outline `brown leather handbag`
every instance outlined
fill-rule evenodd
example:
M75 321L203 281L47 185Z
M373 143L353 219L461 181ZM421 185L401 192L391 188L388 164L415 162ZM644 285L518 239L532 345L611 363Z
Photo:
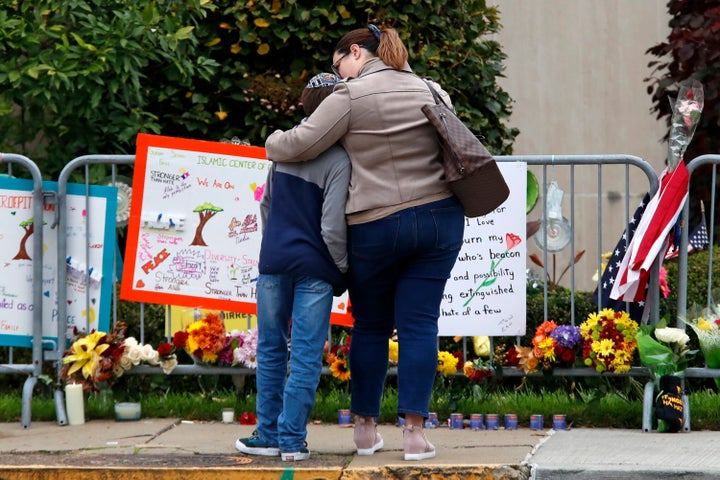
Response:
M453 192L458 198L463 206L466 217L476 217L485 215L500 206L509 197L509 188L495 160L475 134L470 131L443 100L432 85L425 80L435 100L436 104L427 104L422 107L423 112L437 131L443 154L443 162L445 178Z

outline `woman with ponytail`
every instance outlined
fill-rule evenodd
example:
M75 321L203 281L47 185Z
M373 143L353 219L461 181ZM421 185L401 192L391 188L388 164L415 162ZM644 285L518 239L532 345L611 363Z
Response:
M355 415L354 438L359 455L371 455L384 445L376 429L388 365L388 340L396 329L400 346L398 364L398 415L406 419L403 434L405 460L420 460L435 457L435 449L423 432L437 367L437 344L439 309L446 282L459 253L463 240L464 218L462 207L444 181L440 147L435 131L421 110L422 105L435 103L427 83L413 73L408 64L408 52L395 29L370 26L350 31L337 43L332 56L332 69L344 80L336 85L334 91L304 123L291 130L273 132L266 141L267 157L276 163L310 160L339 140L351 159L352 171L346 211L349 261L348 282L354 320L350 357L352 402L351 410ZM448 103L447 94L434 85Z

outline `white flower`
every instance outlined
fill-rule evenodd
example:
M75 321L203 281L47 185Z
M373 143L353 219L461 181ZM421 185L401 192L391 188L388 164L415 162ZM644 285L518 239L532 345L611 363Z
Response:
M664 343L677 343L679 346L684 347L690 339L683 329L668 327L666 328L659 328L655 330L655 335L658 340Z
M152 365L157 365L159 362L159 354L150 344L146 344L141 347L141 356L142 360Z
M160 362L160 365L162 369L165 374L170 374L178 364L178 362L175 356L173 356L169 358Z
M678 110L681 114L686 115L690 115L695 114L695 112L699 113L703 110L700 105L697 101L689 100L681 100L679 103Z
M125 354L131 361L133 365L139 365L142 360L142 350L140 346L136 344L136 345L129 347L129 349L126 348Z
M131 358L125 353L120 359L119 363L120 367L124 370L128 370L132 368L133 366L133 362Z
M130 348L138 345L138 344L137 340L133 337L127 337L124 342L125 347L126 351Z

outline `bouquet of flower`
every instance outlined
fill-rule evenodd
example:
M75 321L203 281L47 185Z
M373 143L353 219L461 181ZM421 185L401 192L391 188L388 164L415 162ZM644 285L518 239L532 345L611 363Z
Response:
M697 313L694 319L690 320L683 320L683 322L691 327L697 336L700 348L702 352L707 366L711 368L720 368L720 304L712 304L702 309L694 308ZM720 389L720 379L715 378L715 383Z
M457 372L457 366L459 362L459 357L447 351L438 351L438 364L437 371L445 377L455 375Z
M210 364L217 363L220 353L226 348L226 332L224 323L216 313L207 313L205 317L200 318L186 327L184 331L177 331L173 337L173 345L177 348L182 348L197 361Z
M527 373L537 372L541 367L543 371L551 371L555 366L568 367L574 365L576 352L581 342L579 327L571 325L558 325L554 320L547 320L539 325L532 340L533 347L514 346L519 366Z
M149 344L140 344L134 337L126 337L127 326L122 322L118 322L111 332L107 333L93 330L88 334L81 334L75 331L76 339L63 357L63 367L61 371L61 377L67 382L81 383L86 390L99 391L103 388L112 386L125 372L133 367L142 363L161 366L164 373L169 374L178 363L172 350L167 351L167 346L163 346L164 352L163 356Z
M620 373L629 371L633 361L634 353L637 347L636 335L638 330L638 324L630 318L629 314L623 311L616 312L611 309L607 308L597 313L591 313L586 320L580 326L580 331L582 338L582 353L585 365L593 367L599 372L613 372Z
M662 322L659 326L647 325L640 328L636 336L641 364L651 371L655 379L659 392L656 398L656 415L658 419L658 432L676 432L683 426L683 417L682 384L680 379L688 365L688 357L696 352L689 350L687 345L690 339L683 329L666 327Z
M191 356L194 361L202 363L232 366L241 365L250 368L257 368L257 327L245 332L234 330L228 333L225 328L223 320L215 313L207 313L205 317L200 318L187 326L184 330L177 331L173 336L172 347L178 349L183 349Z
M478 384L483 382L491 377L494 372L489 360L478 358L472 361L466 361L463 366L463 373L465 377L469 379L470 382Z
M693 79L689 79L681 83L679 88L678 95L674 102L671 99L672 116L669 137L668 155L669 161L669 170L673 170L683 158L684 153L692 138L702 112L704 104L704 92L702 84L698 81Z
M226 343L224 348L219 357L222 362L230 364L231 366L242 365L248 368L257 368L257 354L258 332L257 327L244 332L236 330L231 331L226 337ZM233 352L230 358L228 352Z
M664 375L682 376L688 365L688 359L696 351L691 351L687 345L690 339L683 329L666 327L662 326L648 325L639 328L636 337L641 364L649 369L655 378L656 382Z
M494 355L492 359L492 365L497 368L501 369L506 366L519 368L520 364L520 360L518 356L518 352L515 347L515 346L508 348L506 344L502 343L496 345L494 349Z
M338 344L330 346L326 343L323 355L325 363L328 365L332 375L334 377L341 381L348 381L351 377L348 363L349 353L352 336L343 333Z

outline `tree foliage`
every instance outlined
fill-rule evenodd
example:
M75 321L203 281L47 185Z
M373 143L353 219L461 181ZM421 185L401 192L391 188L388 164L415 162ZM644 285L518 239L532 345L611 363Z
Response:
M720 154L720 6L716 0L670 0L667 4L671 19L669 23L671 33L666 41L652 47L646 51L659 59L650 62L649 66L654 67L653 73L648 79L648 93L652 95L653 106L652 111L657 112L657 118L666 117L669 127L671 116L671 104L667 98L676 99L679 83L686 79L693 78L701 82L704 88L704 109L692 141L688 147L684 157L687 162L702 154ZM693 175L690 189L691 229L700 222L700 199L708 206L712 190L709 171L699 171ZM718 224L720 217L715 216L714 223Z
M646 51L660 59L649 62L649 66L654 67L653 75L649 79L648 93L652 95L653 106L652 110L657 113L657 118L667 117L669 123L671 112L671 105L667 97L676 98L680 81L690 78L696 79L704 85L705 103L703 112L692 142L686 153L686 161L702 154L720 152L720 6L716 0L670 0L668 4L668 10L672 17L669 23L671 30L668 40L652 47Z
M410 51L412 66L418 74L432 76L450 92L462 117L472 129L484 135L492 152L508 154L517 131L504 125L511 112L511 99L495 82L502 73L504 53L490 36L500 28L498 11L481 0L384 2L360 0L354 3L320 0L301 5L299 1L262 0L239 2L232 0L157 0L146 2L124 0L9 0L0 7L0 125L2 150L26 155L38 163L45 176L53 178L66 162L79 155L91 153L118 154L134 153L135 136L141 132L218 141L235 137L263 146L265 137L276 128L288 128L300 121L299 95L309 77L330 67L333 46L348 30L365 26L368 21L397 28Z

